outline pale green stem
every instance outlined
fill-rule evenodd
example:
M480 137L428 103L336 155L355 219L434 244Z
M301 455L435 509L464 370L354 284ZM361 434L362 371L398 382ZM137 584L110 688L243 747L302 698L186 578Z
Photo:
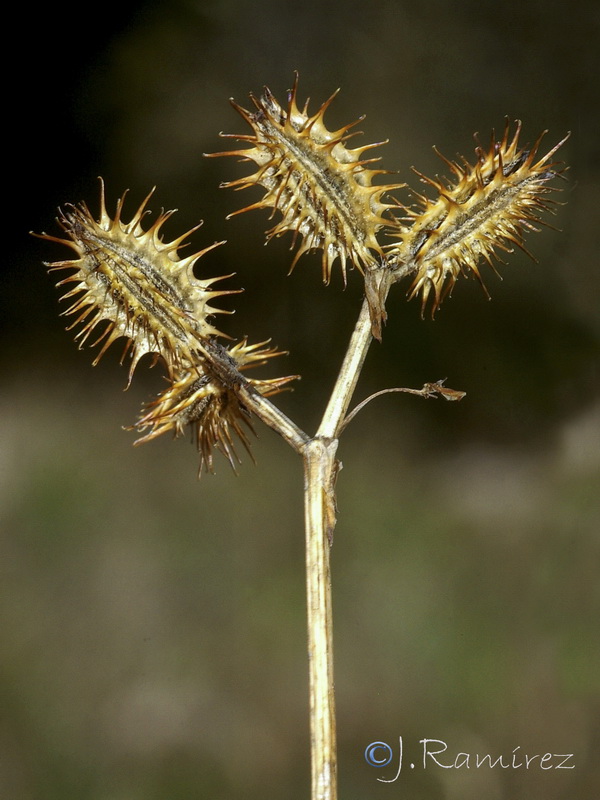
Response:
M317 433L304 447L306 560L311 750L312 800L337 800L337 754L332 633L333 629L330 568L330 547L336 520L335 483L339 466L336 457L338 434L343 422L372 338L368 304L365 299L333 391Z
M311 755L311 800L337 800L336 722L333 668L332 614L330 568L330 543L326 531L332 531L334 521L332 517L333 499L331 492L331 477L335 472L337 440L326 441L316 437L305 446L304 458L305 494L306 569L308 637Z
M304 488L305 506L307 609L308 632L312 800L337 800L336 718L334 689L330 563L330 547L336 520L335 481L339 467L336 457L338 438L372 338L369 306L365 299L334 388L316 435L311 439L272 404L247 386L240 386L239 395L249 409L280 434L303 457L305 482Z
M370 317L368 304L365 298L346 352L337 380L316 435L335 439L338 435L354 391L372 339Z
M267 425L278 433L297 452L301 454L310 437L272 403L266 398L261 395L248 383L242 383L237 390L238 397L243 401L244 405L263 421Z

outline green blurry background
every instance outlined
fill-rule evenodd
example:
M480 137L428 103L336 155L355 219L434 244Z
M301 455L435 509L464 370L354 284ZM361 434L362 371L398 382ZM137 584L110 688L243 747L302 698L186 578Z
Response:
M57 293L40 262L66 257L66 249L28 237L28 230L55 232L56 206L85 199L96 212L99 174L105 176L110 206L128 186L130 213L156 183L152 209L180 207L166 234L173 238L203 218L205 227L192 238L198 249L225 237L229 242L200 262L202 275L237 273L228 286L247 290L224 302L237 313L218 322L231 336L272 340L291 353L262 374L302 373L302 382L277 403L310 433L315 430L360 305L360 278L354 273L344 293L338 270L329 288L320 283L320 255L304 256L289 279L289 239L262 245L267 212L223 219L251 197L216 188L250 169L231 160L204 160L201 153L227 149L217 132L248 132L228 103L268 84L280 100L300 70L300 100L311 95L313 110L339 85L343 90L327 114L332 129L366 113L364 142L389 139L382 164L418 188L411 164L428 175L443 170L431 147L472 157L472 132L502 128L505 116L524 119L524 144L548 127L547 149L571 129L562 157L571 165L556 226L528 239L539 264L519 252L507 259L502 282L484 267L490 304L474 281L461 280L433 324L397 289L390 298L384 340L369 356L356 398L389 386L415 386L444 377L468 396L459 405L392 394L371 403L346 430L340 448L339 519L332 550L341 798L429 800L590 800L600 792L599 480L600 476L598 202L599 19L596 5L588 2L452 2L171 0L164 2L16 8L17 22L4 35L20 49L5 68L5 189L11 207L5 215L2 279L0 714L0 797L5 800L149 800L307 798L309 787L301 464L283 442L263 427L237 478L221 458L215 475L196 480L198 457L189 443L164 439L136 449L125 427L164 381L159 369L140 368L128 394L118 346L93 370L90 352L78 352L58 315ZM574 753L575 770L421 768L418 742L425 737L444 740L450 764L457 753ZM367 744L381 739L397 749L399 735L415 767L390 784L397 762L377 771L363 759Z

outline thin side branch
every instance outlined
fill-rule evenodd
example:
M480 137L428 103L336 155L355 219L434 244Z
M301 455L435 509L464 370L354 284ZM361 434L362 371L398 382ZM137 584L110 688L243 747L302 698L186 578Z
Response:
M269 400L257 392L248 382L244 382L239 387L237 391L238 396L247 408L263 421L266 425L278 433L297 453L302 454L305 446L311 438Z
M445 378L432 383L431 382L425 383L421 389L403 388L390 388L378 391L359 403L345 418L340 428L340 434L358 413L371 401L385 394L399 392L420 396L426 399L435 398L439 395L450 401L459 401L466 396L466 392L449 388L444 386Z

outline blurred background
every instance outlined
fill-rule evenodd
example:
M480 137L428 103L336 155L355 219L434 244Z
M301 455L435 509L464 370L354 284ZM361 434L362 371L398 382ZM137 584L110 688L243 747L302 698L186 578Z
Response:
M133 449L134 434L122 430L165 381L160 369L140 368L128 393L118 345L92 370L92 353L77 350L58 313L57 291L41 263L69 257L66 248L29 237L29 230L57 233L56 206L83 200L98 211L98 174L106 179L109 209L127 187L129 215L155 184L151 209L180 208L166 231L170 239L205 219L193 241L198 249L225 237L229 243L201 259L202 276L236 273L228 285L246 291L222 302L237 313L217 321L233 338L267 339L289 352L261 374L302 374L297 388L276 398L281 408L311 434L318 424L361 303L361 279L353 272L345 292L337 269L330 287L321 285L319 255L304 256L289 278L289 239L262 244L267 212L224 218L252 197L217 188L252 169L231 159L202 159L202 153L228 149L218 131L248 133L227 98L249 105L248 94L267 84L281 101L299 69L301 101L310 95L312 111L338 87L343 89L325 118L332 130L366 113L364 143L388 139L381 164L418 189L411 165L429 176L444 170L431 148L472 158L472 133L502 129L505 117L522 119L524 145L547 127L546 149L573 131L560 156L570 165L553 229L528 237L539 264L516 252L501 269L503 282L483 267L490 303L475 281L461 280L432 323L398 286L390 298L383 344L373 345L355 400L391 386L414 386L447 377L449 386L468 393L460 404L391 393L370 403L347 429L340 444L339 517L332 555L341 798L432 800L590 800L600 792L599 480L600 474L598 199L599 17L589 2L444 2L288 0L141 0L136 3L15 8L20 58L8 63L5 85L7 248L1 269L1 406L0 797L10 800L135 800L309 797L301 463L286 445L263 426L237 477L219 456L215 474L197 480L198 455L186 440L161 440ZM451 765L457 753L574 753L573 770L421 768L419 739L442 739ZM381 770L367 765L363 751L374 740L390 743L396 760ZM408 765L394 784L376 781L396 775L399 735Z

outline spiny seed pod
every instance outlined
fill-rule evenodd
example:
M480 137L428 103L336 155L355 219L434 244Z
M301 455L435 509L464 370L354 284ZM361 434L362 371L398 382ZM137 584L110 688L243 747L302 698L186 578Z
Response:
M298 376L261 380L243 378L240 370L263 363L282 352L264 346L266 342L248 346L246 339L227 349L215 340L223 335L207 321L214 313L227 313L208 305L213 298L237 292L211 290L210 286L222 277L200 281L193 274L194 265L201 256L223 242L216 243L183 259L178 256L182 243L199 226L170 242L163 242L160 233L163 224L174 212L162 212L154 224L145 231L142 225L151 191L127 224L121 219L125 195L118 201L114 220L106 211L104 185L101 181L100 219L96 221L85 204L70 207L58 220L69 239L42 234L41 238L69 245L77 254L77 259L48 264L50 270L70 269L75 271L57 285L76 284L63 298L77 297L75 301L63 314L79 316L70 327L84 323L77 336L81 347L100 323L107 323L95 343L105 340L94 365L115 339L126 336L127 343L123 356L131 352L130 382L137 363L144 354L152 353L166 363L171 384L143 413L135 427L140 431L151 429L140 441L147 441L170 429L178 435L188 423L193 426L202 459L200 466L212 471L212 452L215 446L222 451L233 465L237 458L233 438L234 432L247 449L248 440L242 421L250 428L249 414L236 393L243 385L264 396L276 393Z
M41 238L66 244L76 252L77 259L47 264L50 271L69 269L76 271L56 285L76 284L62 299L77 298L62 315L77 317L68 329L83 324L76 336L81 348L101 322L107 323L93 345L104 342L94 366L117 338L124 337L128 340L122 360L129 350L131 354L129 382L140 359L148 352L162 358L170 374L185 361L194 361L193 354L209 336L223 336L208 320L215 313L229 313L214 308L209 304L214 298L236 292L211 290L212 284L228 276L199 280L193 274L194 265L203 255L224 242L219 242L184 258L180 258L179 250L183 242L199 225L171 242L162 242L161 228L174 211L162 212L146 231L142 224L153 189L127 224L122 218L125 195L118 201L114 219L106 211L104 185L101 181L100 215L97 222L85 205L67 206L58 221L68 238L64 239L42 234Z
M339 258L345 282L347 262L364 272L378 267L384 255L376 237L377 230L394 224L393 219L382 216L387 210L398 205L382 202L383 195L405 184L372 185L373 178L389 171L367 168L380 158L361 158L366 151L379 146L384 142L348 149L345 144L356 133L348 133L362 118L335 131L329 131L323 121L325 112L338 92L333 94L312 117L308 113L308 100L300 112L297 104L298 74L289 93L287 107L282 107L266 86L261 98L249 95L257 111L250 112L231 100L232 105L250 125L254 135L221 135L250 143L250 148L208 155L215 156L238 156L257 165L257 171L251 175L222 184L237 190L257 185L266 190L261 200L231 215L259 208L268 208L281 213L281 219L267 234L267 240L290 231L294 236L292 248L300 235L301 241L290 271L304 252L314 249L322 250L323 282L329 283L333 264Z
M183 433L186 427L190 426L201 457L200 471L213 472L213 451L216 447L226 456L233 468L240 460L235 449L234 433L246 450L250 452L247 430L253 432L249 414L235 391L235 385L215 376L206 365L201 367L189 365L177 369L173 383L150 404L142 410L142 414L135 427L139 432L148 431L136 444L144 443L170 431L177 437ZM250 345L244 340L219 354L222 363L230 360L235 372L264 363L268 359L283 354L273 348L261 349L266 342ZM263 396L269 396L277 393L298 376L289 376L281 378L263 380L249 379L248 383Z
M473 166L463 158L460 164L440 156L453 173L455 182L430 179L415 171L422 181L435 189L438 195L434 200L416 193L420 208L405 209L412 224L392 233L399 241L387 247L389 264L398 264L399 273L416 272L409 294L411 298L421 293L423 312L431 294L433 315L445 296L450 293L459 275L473 273L483 286L478 265L484 258L496 272L492 261L497 249L512 253L515 245L532 257L523 244L524 230L539 231L538 224L548 225L539 218L539 213L545 211L552 213L552 201L545 196L554 189L546 184L562 172L551 159L568 135L544 156L536 160L543 133L530 150L519 147L520 121L511 140L508 119L502 139L497 142L493 133L490 148L486 152L480 145L476 149L476 162Z

